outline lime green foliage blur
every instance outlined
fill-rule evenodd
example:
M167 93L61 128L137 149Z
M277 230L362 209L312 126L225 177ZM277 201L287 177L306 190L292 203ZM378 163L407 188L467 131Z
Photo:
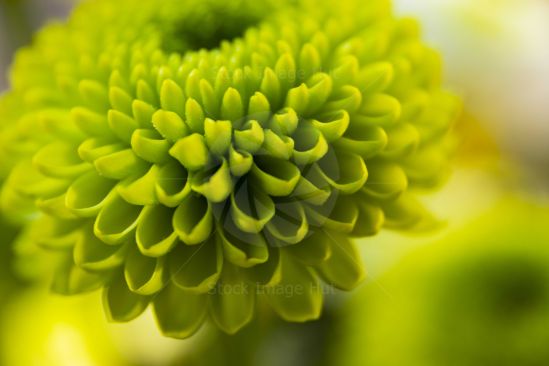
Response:
M492 209L457 232L450 233L441 241L416 251L368 286L344 310L344 326L339 330L344 334L333 357L342 365L427 366L452 365L482 366L487 365L545 365L549 363L549 241L549 207L516 199L505 199Z
M439 54L422 43L416 21L392 17L389 0L370 0L365 7L361 1L226 1L216 0L116 1L99 0L82 3L66 23L52 24L37 34L35 42L18 53L11 73L12 87L0 103L0 162L7 179L1 191L0 206L6 216L24 226L14 248L21 254L20 267L36 272L43 264L54 268L52 289L66 296L101 289L108 319L123 322L135 319L151 304L161 330L167 336L184 339L196 333L207 319L227 333L233 334L251 322L258 304L266 303L284 320L301 323L321 316L324 284L349 291L362 282L365 272L353 238L374 236L383 228L415 230L431 217L416 196L419 189L438 187L447 176L453 143L451 130L460 102L441 87ZM43 248L50 256L39 256Z

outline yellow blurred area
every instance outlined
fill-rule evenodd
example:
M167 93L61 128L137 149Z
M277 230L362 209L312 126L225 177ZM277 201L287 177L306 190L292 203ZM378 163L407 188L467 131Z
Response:
M101 310L89 305L97 302L97 296L90 296L71 298L62 298L49 294L47 289L38 289L26 290L2 308L0 321L2 336L1 358L4 365L41 365L80 366L103 365L108 366L123 365L124 363L114 348L107 334L107 326L104 321Z
M158 333L152 314L148 312L134 322L126 324L112 324L107 322L101 305L101 297L100 293L68 297L53 295L43 286L36 286L19 291L0 303L0 365L59 366L96 366L169 365L194 347L205 336L199 335L191 340L183 342L163 337Z

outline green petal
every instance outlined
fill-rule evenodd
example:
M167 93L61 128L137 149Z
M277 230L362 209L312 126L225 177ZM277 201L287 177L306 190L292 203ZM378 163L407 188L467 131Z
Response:
M379 127L369 126L365 127L359 126L355 127L351 126L343 137L334 142L334 146L339 149L355 153L364 158L368 158L376 155L384 149L387 144L388 139L387 135L383 129Z
M227 267L224 268L223 274L214 294L210 298L210 313L213 321L220 329L229 334L235 334L253 319L255 304L255 289L251 286L243 281L243 275L239 273L239 268Z
M242 273L246 276L248 282L254 283L260 286L273 286L279 283L281 279L281 267L282 269L280 254L280 249L270 246L268 248L269 252L268 259L266 262L255 265L249 268L241 268Z
M242 232L236 227L231 219L227 218L222 224L223 226L218 230L221 240L224 252L225 258L232 263L238 266L248 268L260 263L266 262L268 258L268 251L267 244L262 235L258 234Z
M33 162L39 171L48 176L58 178L70 178L78 176L90 170L91 165L81 160L77 153L77 149L74 147L60 142L56 142L46 146L36 153L33 158Z
M127 147L122 143L113 143L113 140L109 138L90 138L81 143L78 148L78 154L82 160L92 163L99 158L105 156L124 150Z
M149 104L154 105L158 105L158 97L155 90L145 81L140 79L137 83L136 90L136 94L139 99Z
M36 214L36 208L33 201L27 197L19 193L10 182L6 182L0 190L0 211L6 212L10 210L10 220L16 223L19 222L25 222Z
M67 110L61 109L52 108L39 111L35 118L42 128L49 133L56 135L61 139L67 141L76 142L80 141L88 135L82 131L74 124L70 114Z
M263 228L265 224L271 220L275 213L275 207L273 202L269 196L251 187L247 179L236 186L230 197L231 201L231 217L235 225L241 230L248 233L259 233Z
M116 87L121 89L125 91L129 91L130 87L130 86L126 77L121 75L123 74L117 69L116 69L112 71L111 70L108 81L108 85L112 88L112 87Z
M293 160L299 165L306 165L317 161L323 157L328 151L328 144L325 138L319 130L310 125L302 124L293 135L292 138L295 142L293 153Z
M332 77L337 87L343 85L356 82L358 75L360 65L358 60L356 56L354 55L347 54L336 61L331 72Z
M401 99L402 103L401 104L402 109L401 116L402 121L411 121L419 119L422 113L427 110L428 105L432 102L431 97L426 91L422 90L414 89L416 90L411 90L404 94Z
M359 89L353 86L347 85L343 87L331 97L335 100L328 101L324 106L323 110L327 112L338 110L345 110L350 113L352 113L358 110L362 103L362 95ZM332 76L333 80L336 81L336 76Z
M228 162L224 158L221 165L215 168L206 171L202 171L195 174L192 179L192 190L201 194L206 197L209 201L214 203L221 202L228 198L228 197L232 191L233 183Z
M221 100L226 91L231 85L231 78L228 70L226 66L220 66L218 71L217 72L214 84L214 87L217 97Z
M427 145L405 159L403 163L403 167L410 181L416 186L431 187L435 186L443 181L447 178L450 169L447 165L447 153L443 151L443 147L436 145Z
M258 121L262 125L266 124L271 113L271 107L268 99L263 93L259 92L255 92L255 94L250 98L248 110L248 117Z
M305 43L301 49L299 60L299 68L302 73L304 78L307 78L317 72L322 68L321 57L317 49L310 43Z
M213 116L217 116L219 113L219 101L216 96L213 88L209 82L205 79L201 79L199 85L200 93L203 107L204 107L206 114Z
M176 243L177 235L174 231L172 224L173 215L175 210L161 205L152 205L144 208L138 222L136 234L136 239L137 245L141 253L147 256L154 257L158 257L168 254Z
M331 250L331 255L328 259L316 266L324 281L333 286L346 291L350 291L360 284L365 279L365 271L363 263L359 253L354 243L345 236L329 232L325 232L330 242Z
M389 95L383 94L375 94L368 97L364 102L359 112L359 117L356 121L362 125L368 125L391 126L400 119L402 110L400 102L395 98Z
M410 124L400 124L386 131L388 135L388 143L381 155L382 157L392 159L405 156L410 155L416 150L420 142L420 136L415 127Z
M323 106L331 95L332 93L333 83L332 79L328 74L322 73L317 73L312 76L309 79L306 83L309 89L309 102L307 111L305 115L311 115L319 111Z
M73 295L92 291L101 288L109 278L109 273L89 272L77 266L73 262L72 255L66 255L56 269L51 286L53 292L64 295Z
M152 123L155 129L167 140L171 142L175 142L189 134L189 129L178 114L174 112L167 111L161 110L157 110L154 114L152 118Z
M131 140L132 149L137 156L150 163L163 163L169 159L169 154L170 144L159 136L156 132L148 129L139 129L134 131Z
M287 136L291 135L295 131L298 126L299 118L295 110L291 107L287 107L272 116L269 126L276 134L281 136L285 135Z
M121 180L131 175L147 166L147 164L142 160L130 149L120 151L99 158L94 161L95 168L103 177L114 179Z
M259 150L263 144L265 138L263 129L260 125L258 121L252 119L243 126L247 128L243 130L234 130L234 139L236 147L240 150L244 150L252 154Z
M213 289L220 276L223 265L223 257L221 249L216 241L216 237L211 237L210 239L196 246L189 246L179 242L169 256L169 268L172 281L180 288L194 292L205 293Z
M78 89L81 95L88 106L99 112L105 112L109 107L109 101L108 92L105 86L99 82L94 80L83 80L79 82Z
M202 77L199 70L195 68L189 74L185 83L185 95L194 99L199 100L201 99L200 90L199 84Z
M280 81L277 75L279 74L268 67L265 69L262 81L261 80L260 90L267 98L270 101L271 107L274 110L278 109L280 101L281 95L281 88Z
M150 128L152 119L155 112L155 108L151 104L144 101L136 99L132 103L132 107L133 115L138 124L142 128Z
M124 278L124 276L120 275L111 281L111 283L103 290L103 306L108 320L118 322L127 322L136 318L147 308L150 298L133 293L128 287Z
M301 202L309 203L318 206L322 205L330 198L332 190L327 181L323 178L318 169L307 168L302 172L302 176L291 196Z
M311 225L318 227L323 227L329 230L335 231L343 233L348 233L352 232L359 215L359 210L353 198L349 196L342 195L336 198L334 204L326 204L322 207L320 209L307 207L306 213L311 219Z
M211 153L221 156L225 154L229 148L232 140L232 124L230 120L220 121L215 121L206 117L204 124L205 136L206 143Z
M160 101L161 105L164 110L175 112L181 116L184 116L185 97L184 96L183 91L179 85L172 80L168 79L162 83L160 91Z
M62 194L56 197L48 198L38 198L35 202L35 206L41 211L49 215L64 219L76 219L77 217L65 204L66 198L66 194Z
M403 169L397 165L384 163L378 165L370 164L370 176L363 190L368 195L377 199L384 200L388 200L396 198L408 188L408 179Z
M314 232L310 232L308 236L299 243L295 245L285 247L284 251L295 257L301 262L306 265L311 266L319 264L327 260L332 255L332 249L327 236L321 231L316 231Z
M70 180L53 178L47 178L42 174L27 160L16 165L12 170L9 177L9 184L17 193L30 198L49 198L58 196L64 192L70 184Z
M156 184L156 196L161 203L169 207L177 207L181 202L191 191L191 186L188 172L176 161L172 161L161 167L158 173L158 176Z
M355 226L353 230L352 235L356 237L361 237L372 236L378 233L381 229L385 221L384 211L379 207L374 205L363 202L361 197L357 197L358 208L359 210L359 215Z
M174 230L185 244L191 245L198 244L206 240L211 235L213 224L213 218L210 205L204 197L195 195L189 195L184 198L179 206L176 210L173 217L173 224Z
M367 66L360 71L358 78L359 82L357 84L360 88L363 94L368 94L377 93L385 90L392 83L394 76L394 68L392 64L388 62L377 62Z
M241 150L235 150L232 144L229 151L229 163L231 174L236 177L244 176L249 172L252 166L253 162L253 156L249 153L245 151Z
M333 142L342 137L349 126L350 122L350 118L348 112L344 110L339 110L341 111L334 112L327 115L322 118L316 119L312 119L311 122L324 136L328 142Z
M368 172L364 160L358 155L351 153L339 152L335 154L328 154L322 159L314 165L318 172L333 187L346 194L351 194L356 192L362 188L368 179Z
M292 155L294 147L294 140L289 137L283 135L281 136L277 134L273 131L268 129L264 131L264 142L262 146L261 154L271 156L269 157L286 160L289 160Z
M103 114L101 114L86 108L76 107L71 110L71 118L74 123L79 128L85 133L89 135L96 136L106 136L113 135L109 127L107 117Z
M279 58L275 66L275 75L278 75L278 79L280 80L281 88L282 90L286 91L293 87L296 79L297 74L296 65L295 61L293 57L290 53L285 53Z
M64 220L47 215L43 215L33 222L31 230L33 242L46 249L55 250L68 249L73 248L80 237L81 228L84 223L80 220Z
M148 257L141 254L133 242L129 242L132 246L130 249L125 261L124 274L125 279L130 290L137 294L146 296L155 294L165 286L169 279L169 275L165 257L155 258Z
M169 151L170 155L177 159L188 170L192 171L201 169L209 163L209 151L204 136L195 133L178 140L176 144Z
M132 134L139 126L136 120L129 116L116 110L110 110L108 114L108 119L109 127L115 134L120 139L125 142L130 142Z
M236 89L232 88L228 88L224 95L222 100L221 111L221 118L225 120L231 121L235 123L237 127L244 114L244 109L240 93Z
M312 36L310 43L318 50L318 51L322 59L326 59L328 55L331 51L330 45L330 41L325 33L318 31Z
M122 89L118 87L110 87L109 90L109 96L110 104L112 108L128 115L131 115L132 111L132 98L127 92Z
M307 110L309 103L310 96L308 88L306 84L302 83L300 86L290 89L286 97L285 106L299 115L303 115Z
M201 326L207 314L207 296L203 294L197 294L181 289L171 283L153 299L153 307L157 323L163 335L170 337L182 339L192 336Z
M295 322L304 322L320 318L322 306L322 292L319 283L317 279L310 269L299 263L293 261L287 256L282 257L282 275L281 280L277 285L270 287L265 287L264 292L269 304L278 315L286 321ZM289 288L292 293L287 293Z
M258 156L255 159L251 172L254 183L258 185L261 189L271 196L279 197L287 196L293 192L300 178L300 171L295 165L287 161L266 156Z
M269 237L273 237L283 242L279 245L290 244L295 244L300 242L308 234L309 224L303 207L300 203L294 202L289 202L287 203L281 203L277 204L275 214L271 220L266 225L266 233Z
M425 208L424 205L410 194L402 194L397 200L385 203L383 207L383 211L385 215L385 226L389 228L403 230L411 230L417 227L419 227L427 221L434 221L434 220Z
M95 221L94 228L95 235L107 244L118 245L127 239L133 232L136 226L142 207L130 204L125 201L118 195L112 195L102 208Z
M186 124L188 125L192 132L203 134L204 132L204 113L199 103L193 98L188 98L185 107Z
M116 268L122 264L125 258L127 250L127 246L120 246L122 247L107 245L93 235L92 227L82 230L73 252L74 262L83 269L90 271L103 271Z
M139 206L149 205L157 203L155 191L159 168L155 164L143 175L140 174L135 177L131 177L120 183L117 187L118 194L127 202L134 205L141 205Z
M99 175L95 171L91 171L77 179L68 189L65 198L65 206L70 209L77 215L81 217L94 217L101 210L114 188L116 181L105 178Z

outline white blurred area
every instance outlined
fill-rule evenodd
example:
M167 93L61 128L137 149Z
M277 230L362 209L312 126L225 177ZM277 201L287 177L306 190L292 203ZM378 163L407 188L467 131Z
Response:
M467 110L487 127L490 133L494 135L504 151L513 157L530 164L533 170L548 170L549 164L549 0L394 0L396 12L400 15L409 15L418 18L422 24L425 40L442 52L444 58L447 84L463 96Z

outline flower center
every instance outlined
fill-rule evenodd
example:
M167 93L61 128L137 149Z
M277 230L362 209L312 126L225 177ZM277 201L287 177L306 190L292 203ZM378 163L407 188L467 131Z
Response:
M240 0L228 2L223 2L208 0L198 1L192 6L187 6L178 14L168 32L169 36L164 39L163 47L165 51L182 53L202 49L214 49L220 46L223 41L230 41L242 36L248 28L258 24L269 12L264 11L267 5L260 6L249 0Z

